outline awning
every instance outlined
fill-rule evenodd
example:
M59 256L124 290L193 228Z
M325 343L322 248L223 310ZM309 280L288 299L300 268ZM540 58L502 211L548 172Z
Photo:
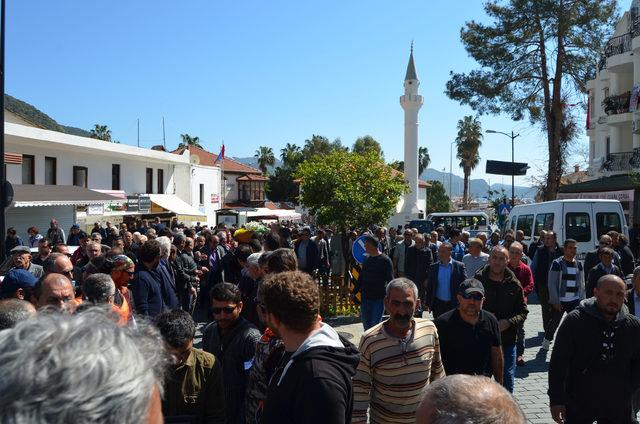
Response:
M279 209L261 208L257 208L253 211L247 212L247 217L256 218L274 218L280 220L289 220L294 221L301 220L301 214L298 213L292 210Z
M126 192L122 190L110 190L94 189L92 190L100 193L109 195L120 199L125 199L126 201L127 197Z
M117 203L121 203L126 201L126 199L120 199L107 194L101 193L81 187L60 185L26 185L14 184L13 187L14 192L13 207L30 207L53 206L80 205L87 205Z
M176 214L179 220L206 220L207 216L175 195L171 194L149 194L150 201L159 206Z

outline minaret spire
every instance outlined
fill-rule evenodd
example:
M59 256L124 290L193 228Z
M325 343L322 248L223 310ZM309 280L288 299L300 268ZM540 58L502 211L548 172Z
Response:
M405 81L410 80L418 80L413 57L413 42L412 40L411 45L409 62L408 64L405 79Z

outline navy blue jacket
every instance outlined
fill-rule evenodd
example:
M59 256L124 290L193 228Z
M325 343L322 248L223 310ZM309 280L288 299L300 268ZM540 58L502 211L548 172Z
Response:
M143 263L139 263L139 269L130 285L133 296L136 313L142 315L153 317L158 316L165 308L162 293L162 279L159 273L155 270L150 270L145 267Z
M175 309L179 308L180 304L178 299L176 287L175 282L169 267L168 263L163 259L162 259L157 269L161 276L162 286L162 291L163 301L166 309Z
M467 277L465 268L463 263L455 260L451 259L452 267L450 286L451 298L454 303L457 303L456 296L459 286ZM430 308L432 307L435 297L436 289L438 281L438 274L440 261L434 262L436 263L431 264L428 270L427 275L426 305Z
M311 274L315 270L319 268L320 262L319 252L317 244L313 240L309 240L307 244L306 253L306 268L298 268L302 271ZM299 258L299 248L300 242L298 241L295 243L294 250L297 258Z

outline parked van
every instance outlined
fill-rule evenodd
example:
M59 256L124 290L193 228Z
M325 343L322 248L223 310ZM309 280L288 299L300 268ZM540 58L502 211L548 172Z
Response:
M479 211L461 211L459 212L441 212L429 214L425 220L414 220L409 223L411 228L417 228L420 233L428 233L441 226L447 230L451 228L459 228L466 231L469 231L472 237L479 231L490 232L494 229L489 224L489 219L486 213Z
M551 230L556 233L558 245L562 246L565 239L573 238L577 241L578 259L583 259L587 252L597 248L599 236L612 230L624 234L628 237L628 228L622 206L618 200L587 200L576 199L572 200L559 200L540 203L517 205L512 209L505 223L505 229L522 230L525 235L524 242L527 246L538 240L540 230Z

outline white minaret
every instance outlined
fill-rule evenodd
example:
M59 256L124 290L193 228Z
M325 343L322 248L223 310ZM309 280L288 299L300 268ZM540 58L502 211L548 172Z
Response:
M404 201L401 213L405 222L414 219L418 219L420 211L418 205L418 113L423 104L423 97L418 95L419 81L416 73L413 56L413 44L412 42L410 56L404 83L404 95L400 97L400 103L405 113L404 118L404 174L409 186L410 192L405 195Z

